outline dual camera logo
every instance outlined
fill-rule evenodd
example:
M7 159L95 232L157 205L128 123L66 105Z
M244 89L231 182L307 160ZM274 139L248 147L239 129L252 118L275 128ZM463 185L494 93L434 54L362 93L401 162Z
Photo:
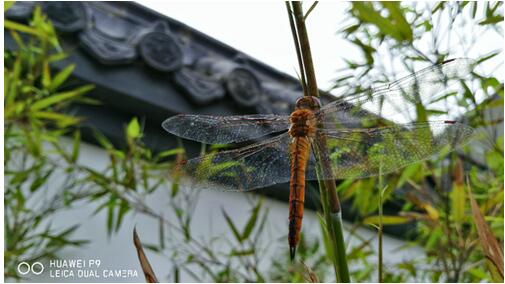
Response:
M30 265L29 263L25 262L20 262L17 267L17 270L20 275L25 275L29 273L36 274L34 275L39 275L44 271L44 267L42 263L38 262L35 262Z

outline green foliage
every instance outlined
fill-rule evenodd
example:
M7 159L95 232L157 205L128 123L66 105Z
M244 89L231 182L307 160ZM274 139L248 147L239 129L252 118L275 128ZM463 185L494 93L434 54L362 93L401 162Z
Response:
M87 167L80 167L86 174L85 179L94 184L94 190L90 197L92 201L98 203L95 213L105 210L107 213L107 232L110 234L118 231L126 214L132 210L149 215L155 215L147 205L142 202L135 200L141 200L143 196L147 195L162 187L167 185L166 177L166 173L170 171L173 166L172 162L162 160L167 156L167 152L163 152L155 155L148 148L144 146L141 140L142 132L137 118L133 118L129 123L125 130L125 139L127 142L126 149L121 149L116 147L104 136L96 131L95 137L98 142L106 151L109 158L109 163L106 168L100 171ZM170 151L176 153L183 153L179 150Z
M142 131L138 119L134 117L125 129L126 149L118 149L101 134L96 134L97 141L107 150L110 160L103 172L82 164L80 160L81 136L78 127L82 119L67 112L67 107L73 103L97 103L83 96L94 88L90 85L69 88L67 82L75 69L75 64L70 64L58 71L51 65L66 58L67 54L61 51L52 25L37 7L29 25L6 21L6 31L11 34L17 45L16 49L4 51L4 122L5 226L4 277L8 279L19 278L16 268L20 261L35 261L48 258L57 258L60 251L69 246L80 246L86 244L87 240L75 239L74 233L79 226L72 224L57 226L50 222L58 212L72 208L77 202L86 201L97 204L96 212L103 210L107 211L106 227L109 234L118 231L126 215L134 209L147 215L152 214L147 206L136 201L165 184L167 171L172 168L173 163L165 160L167 156L183 154L183 149L173 149L154 155L141 143Z
M354 17L360 20L361 24L370 24L376 26L379 30L379 32L375 34L370 35L377 38L388 36L399 42L411 42L413 38L413 33L411 28L404 15L399 2L381 2L376 5L372 2L356 2L351 5L353 5L352 12ZM365 49L373 50L375 49L362 43L354 42L358 45ZM382 16L380 12L385 10L389 13L387 17ZM383 7L375 8L375 6L380 5Z
M297 257L304 261L291 262L289 259L289 254L285 249L278 253L284 257L272 258L272 264L269 272L270 282L298 283L311 282L310 275L313 274L317 276L318 282L323 282L328 281L332 282L336 279L331 279L332 272L328 262L330 261L327 255L323 253L323 249L321 246L321 241L318 239L311 240L306 238L304 234L302 234L297 249Z
M268 215L268 209L264 208L261 198L254 204L247 220L243 225L237 225L223 209L222 215L234 239L229 239L221 237L195 238L191 232L192 209L194 209L195 195L199 193L188 189L180 191L171 201L175 215L176 222L170 224L167 220L163 221L171 230L172 234L166 236L168 246L165 250L159 245L146 245L152 250L158 252L165 251L169 252L169 258L175 265L170 277L178 278L181 273L185 273L195 281L200 282L204 281L223 282L266 282L265 273L259 270L260 263L266 260L262 257L267 251L261 245L259 237L263 234ZM202 272L198 274L194 273L196 267Z
M425 281L473 282L491 281L491 273L486 266L471 213L467 185L471 188L495 236L503 244L503 135L495 132L503 118L496 115L503 115L503 79L486 72L497 56L504 56L501 49L475 57L476 67L462 83L459 88L450 90L430 103L443 103L447 106L461 107L459 113L464 113L468 121L478 132L471 145L455 153L443 152L431 161L415 164L387 177L388 188L400 189L407 194L402 198L393 193L385 196L386 201L405 204L399 216L381 216L384 225L415 221L417 226L415 244L423 247L426 255L413 261L388 266L388 255L384 256L384 282ZM341 73L335 80L335 87L348 94L359 93L364 87L397 79L397 69L404 68L404 72L409 73L420 63L431 64L453 57L456 52L467 54L483 33L491 33L503 40L498 23L503 21L503 2L449 2L404 4L399 2L353 2L348 9L348 27L341 30L349 42L363 52L362 59L354 61L347 59ZM353 200L354 209L364 217L358 223L377 224L380 219L377 215L378 192L376 179L345 181L339 189L344 198ZM427 105L415 105L417 121L436 119L438 115L446 113L432 109ZM458 37L473 44L452 45ZM431 42L428 48L418 49L428 38ZM463 183L465 175L469 177L470 184Z
M78 226L70 224L66 227L57 228L51 224L51 218L56 212L70 207L87 196L77 178L78 172L73 167L59 164L58 157L65 161L76 161L79 155L80 137L79 131L69 127L77 124L80 119L64 112L65 107L82 97L93 86L84 86L74 89L66 88L64 83L73 71L72 65L55 75L51 75L50 64L64 57L61 52L52 26L37 8L29 26L5 20L6 32L10 32L18 45L16 51L4 51L4 156L5 193L4 197L5 225L4 278L19 278L15 268L20 261L32 261L57 256L58 251L67 246L82 246L88 241L71 238ZM65 134L74 136L74 148L71 156L58 145L59 141ZM49 183L57 189L55 194L49 194ZM45 154L46 151L52 152L53 158Z
M13 1L4 1L4 11L7 11L15 2Z

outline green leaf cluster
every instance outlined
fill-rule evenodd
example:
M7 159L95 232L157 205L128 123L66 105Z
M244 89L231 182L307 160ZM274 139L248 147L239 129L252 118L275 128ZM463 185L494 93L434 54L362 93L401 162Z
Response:
M445 149L429 160L409 166L385 178L389 192L384 196L385 208L389 206L402 206L399 215L378 215L379 191L376 178L365 180L345 180L339 187L340 196L352 202L354 211L361 216L356 223L376 225L381 221L385 227L407 223L416 226L408 234L412 240L411 245L422 246L426 255L410 262L384 267L383 280L397 282L411 281L462 282L496 281L495 273L486 265L472 216L468 194L471 189L496 238L503 244L503 133L495 130L503 128L503 78L496 77L485 66L503 64L495 60L504 54L501 49L484 53L476 59L474 69L451 88L423 104L405 104L404 109L411 107L414 111L411 120L419 122L433 120L447 112L431 106L431 104L444 104L450 108L461 108L467 123L478 130L470 145L449 154ZM345 59L345 65L335 80L335 89L343 90L348 96L362 92L366 87L393 81L401 77L396 70L403 68L405 74L411 73L420 62L429 65L454 57L455 52L469 53L474 44L454 45L447 40L464 37L466 42L476 43L483 33L495 34L497 39L503 41L503 36L495 33L501 33L503 17L503 3L498 1L492 2L460 2L411 3L403 2L353 2L348 6L347 19L348 26L340 31L347 41L363 52L357 60ZM353 272L353 279L371 280L361 272ZM427 39L432 42L426 46Z

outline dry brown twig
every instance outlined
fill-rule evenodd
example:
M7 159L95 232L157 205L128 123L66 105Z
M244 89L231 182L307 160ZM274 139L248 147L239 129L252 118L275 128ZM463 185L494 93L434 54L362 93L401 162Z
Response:
M134 228L133 233L133 238L134 244L136 248L140 264L146 279L147 284L148 283L157 283L159 282L145 254L140 240L137 234L136 229L137 228Z
M503 253L502 249L485 220L475 199L472 194L469 181L467 176L468 192L471 204L472 211L472 215L475 223L481 246L486 257L493 265L495 267L501 278L502 282L504 278L504 266Z

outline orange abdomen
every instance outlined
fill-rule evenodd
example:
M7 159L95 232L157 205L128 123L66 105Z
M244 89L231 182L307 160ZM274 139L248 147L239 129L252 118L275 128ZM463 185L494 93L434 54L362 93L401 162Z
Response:
M299 240L301 230L304 208L305 186L305 173L310 152L310 145L309 138L305 136L293 137L290 147L291 169L290 189L289 208L289 229L288 238L290 249L291 259L294 259L295 250Z

